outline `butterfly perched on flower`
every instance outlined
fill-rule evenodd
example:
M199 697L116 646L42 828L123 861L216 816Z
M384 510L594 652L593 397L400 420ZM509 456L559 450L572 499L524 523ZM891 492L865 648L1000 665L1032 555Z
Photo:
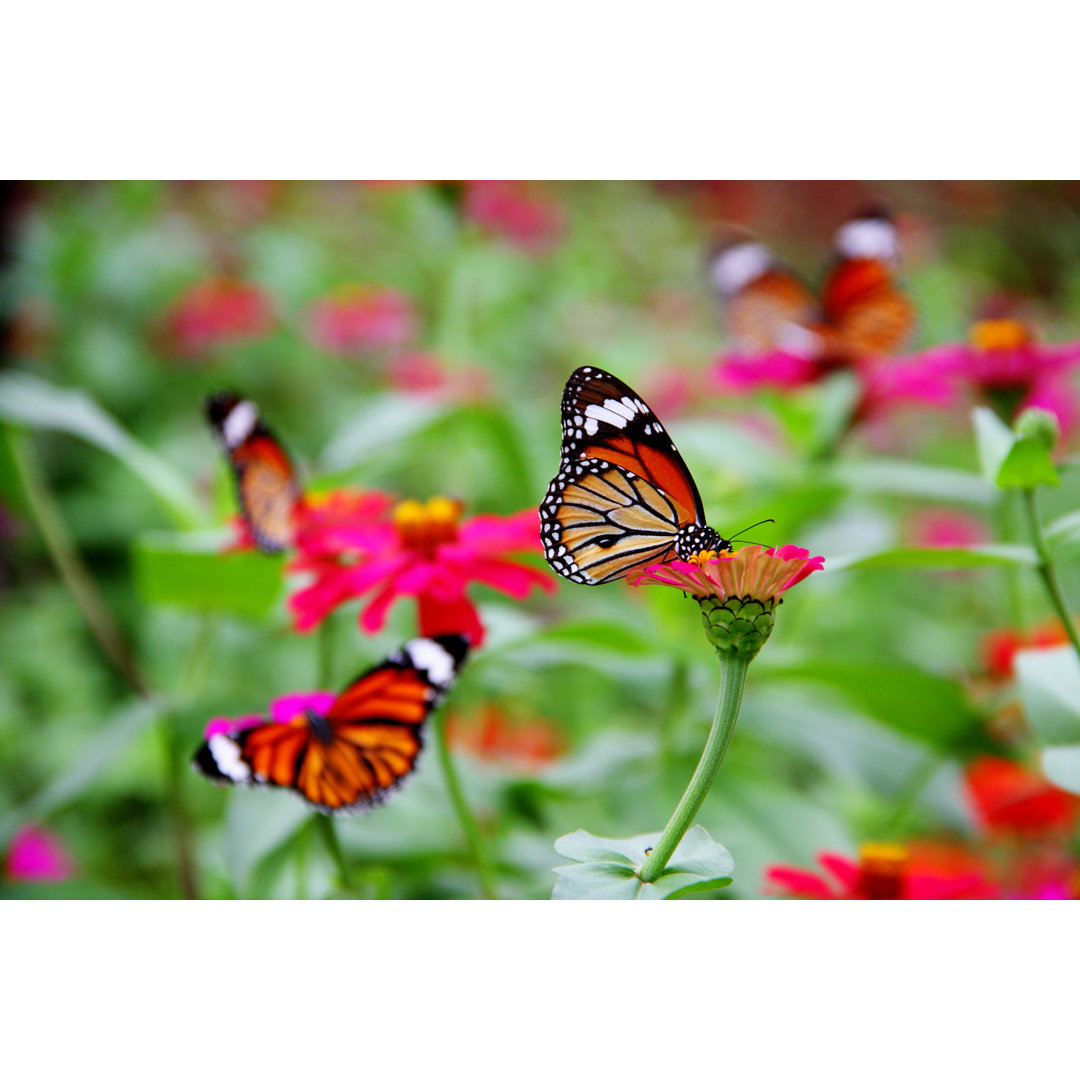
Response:
M295 517L302 493L294 465L284 448L262 421L254 403L228 390L221 390L206 399L204 406L207 417L218 441L229 458L234 475L238 501L243 515L260 550L275 553L293 545L295 529Z
M555 571L575 582L594 585L616 580L635 568L676 558L687 559L706 551L729 552L732 545L706 524L698 488L678 451L655 414L631 387L602 369L585 366L571 373L562 397L562 442L560 466L540 506L541 536L545 557Z
M357 813L377 805L414 771L423 741L423 724L451 687L469 649L468 638L457 634L410 640L388 658L351 682L336 698L331 695L322 707L313 707L312 695L291 695L276 704L308 702L290 715L277 715L240 728L218 720L207 728L207 738L193 757L192 768L220 785L270 786L292 790L316 810L328 814Z
M818 297L779 262L768 247L754 240L742 240L722 247L710 257L709 276L723 303L730 330L738 348L753 353L783 351L814 358L848 362L870 355L895 352L910 336L915 324L914 305L895 280L900 250L896 227L884 210L874 207L848 221L833 235L834 259Z

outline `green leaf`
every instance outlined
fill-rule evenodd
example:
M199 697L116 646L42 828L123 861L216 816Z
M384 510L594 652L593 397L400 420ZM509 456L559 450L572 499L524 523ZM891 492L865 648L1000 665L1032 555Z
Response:
M1080 745L1048 747L1042 751L1042 766L1047 778L1054 784L1075 794L1080 794Z
M933 499L951 503L959 502L977 506L991 504L995 495L980 475L972 472L920 464L913 462L879 459L862 462L843 463L837 466L836 475L843 480L856 492L871 494L908 496L923 499Z
M52 782L0 823L0 848L4 847L20 824L27 821L40 821L76 799L149 725L155 714L155 708L150 702L136 701L119 711L115 717L85 742L78 756L78 765Z
M1070 512L1052 522L1045 527L1045 534L1047 539L1052 545L1059 546L1073 545L1080 542L1080 510Z
M199 503L186 481L164 460L127 432L107 413L82 391L59 388L35 376L13 371L0 377L0 419L17 426L64 432L83 439L113 455L144 482L176 524L187 529L197 527L206 521Z
M731 855L722 845L713 841L705 829L698 825L692 827L682 839L665 870L655 882L645 883L637 876L650 850L659 840L662 833L652 833L625 839L601 838L580 830L559 838L554 845L557 853L573 860L574 864L553 868L558 879L552 894L552 899L638 899L642 900L675 899L691 894L725 887L731 883L734 865Z
M337 432L327 445L321 457L321 466L329 472L345 470L385 453L388 448L415 435L445 413L446 405L402 394L385 393L357 408L352 419Z
M1020 650L1016 655L1015 662L1021 700L1027 718L1041 741L1045 744L1080 743L1080 661L1071 645L1065 645L1057 648Z
M972 415L975 428L977 448L981 471L985 479L991 484L997 485L1000 471L1016 440L1014 433L990 408L979 406L974 409Z
M859 568L967 569L985 566L1006 565L1037 566L1039 561L1036 551L1030 546L1018 544L990 544L967 547L916 548L892 548L847 556L828 558L825 565L825 571Z
M237 893L242 896L247 893L252 876L259 864L281 850L284 845L290 842L299 830L311 821L314 811L306 807L299 799L283 791L247 789L239 787L230 792L225 825L225 856L230 878Z
M780 665L767 664L766 670L769 677L777 681L792 680L833 687L841 691L860 712L885 722L891 727L937 746L955 742L978 728L979 716L962 688L956 681L906 665L864 660L844 660L821 657L807 663Z
M1060 480L1052 459L1050 451L1043 440L1035 437L1019 437L1015 442L1001 466L996 479L998 486L1006 488L1031 488L1039 485L1059 486Z
M149 533L138 538L133 549L133 569L136 591L145 604L202 613L222 613L253 619L265 617L278 602L283 586L282 557L255 551L222 552L219 534L183 534Z

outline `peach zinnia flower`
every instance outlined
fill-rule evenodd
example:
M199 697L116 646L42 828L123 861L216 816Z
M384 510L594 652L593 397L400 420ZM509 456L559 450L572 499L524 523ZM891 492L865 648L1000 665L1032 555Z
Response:
M469 583L482 583L516 599L524 599L534 585L551 592L556 587L547 574L508 559L509 554L540 551L537 511L531 509L505 517L484 514L462 521L460 504L440 495L423 504L410 499L396 505L390 519L361 516L353 521L339 520L332 527L302 531L298 536L298 553L288 569L313 574L315 579L288 599L298 630L309 631L339 605L359 596L369 597L360 615L360 628L371 634L381 630L391 606L400 596L414 596L418 603L420 633L428 637L453 632L467 635L475 647L483 641L483 628L476 608L466 594Z

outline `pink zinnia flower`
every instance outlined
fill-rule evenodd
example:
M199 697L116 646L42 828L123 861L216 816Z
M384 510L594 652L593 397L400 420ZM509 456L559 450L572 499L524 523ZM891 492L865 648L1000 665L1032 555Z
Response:
M1067 380L1067 374L1080 364L1080 341L1058 345L1039 344L1025 325L1014 319L988 319L973 324L970 341L928 350L914 358L929 370L944 375L972 388L1009 420L1025 408L1037 405L1055 414L1064 432L1075 426L1080 410L1075 392Z
M779 865L768 868L765 875L775 894L792 898L827 900L904 900L991 899L999 897L999 891L986 876L977 861L959 851L943 865L941 859L922 857L897 844L867 844L862 846L858 862L843 854L821 853L817 860L825 872L817 873L797 867Z
M939 510L928 510L914 513L910 516L907 531L913 544L920 547L943 548L970 547L989 542L989 536L986 526L979 518L961 511Z
M204 730L204 738L208 740L214 735L231 733L265 723L268 719L277 724L289 724L295 717L305 715L309 710L321 716L326 714L338 695L332 692L315 690L289 693L272 700L269 709L269 717L259 714L247 714L237 717L215 717L208 722Z
M217 276L194 286L172 305L165 316L165 333L169 343L178 352L186 356L195 356L212 346L222 343L260 337L270 330L273 320L273 307L267 294L257 286L222 276Z
M410 300L402 292L373 285L350 284L341 287L312 305L309 321L310 335L315 344L326 351L347 355L374 348L404 345L412 339L416 331L417 318Z
M747 545L736 552L718 557L714 552L703 552L691 562L680 560L654 564L627 574L627 580L631 585L658 584L676 587L700 600L734 598L767 602L778 600L783 592L824 566L824 556L810 557L808 550L790 545L766 549L758 545Z
M434 354L423 352L409 352L398 354L391 358L387 367L387 379L391 387L399 391L421 397L445 400L481 400L489 395L489 380L486 372L480 368L467 368L459 371L450 369Z
M718 360L711 372L711 381L718 391L726 393L747 393L764 388L791 390L813 384L834 369L823 364L813 357L792 352L775 351L759 355L731 354Z
M9 881L38 882L60 882L70 879L74 874L74 865L64 846L55 835L36 825L25 825L15 833L4 862L4 875Z
M476 180L467 182L462 215L468 220L522 248L534 251L548 246L557 240L562 230L563 220L560 208L548 191L522 181L495 181Z
M534 585L551 592L555 586L549 575L505 558L512 553L541 551L537 511L530 509L504 518L485 514L461 521L459 503L439 495L424 504L411 499L397 505L390 520L363 517L298 537L299 552L289 569L313 574L315 580L289 597L297 630L309 631L337 606L360 595L370 597L360 616L360 627L367 633L377 633L384 624L389 609L399 596L417 597L420 632L428 637L450 632L467 634L475 647L482 642L484 631L475 607L466 594L469 583L480 582L516 599L524 599Z

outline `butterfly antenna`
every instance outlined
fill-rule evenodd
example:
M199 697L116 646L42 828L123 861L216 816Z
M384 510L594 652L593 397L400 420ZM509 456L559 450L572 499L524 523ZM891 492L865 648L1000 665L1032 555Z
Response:
M768 523L775 523L775 519L765 519L745 528L739 532L726 539L732 540L742 535L749 530L757 527L758 525ZM750 543L754 541L744 541L744 543Z

